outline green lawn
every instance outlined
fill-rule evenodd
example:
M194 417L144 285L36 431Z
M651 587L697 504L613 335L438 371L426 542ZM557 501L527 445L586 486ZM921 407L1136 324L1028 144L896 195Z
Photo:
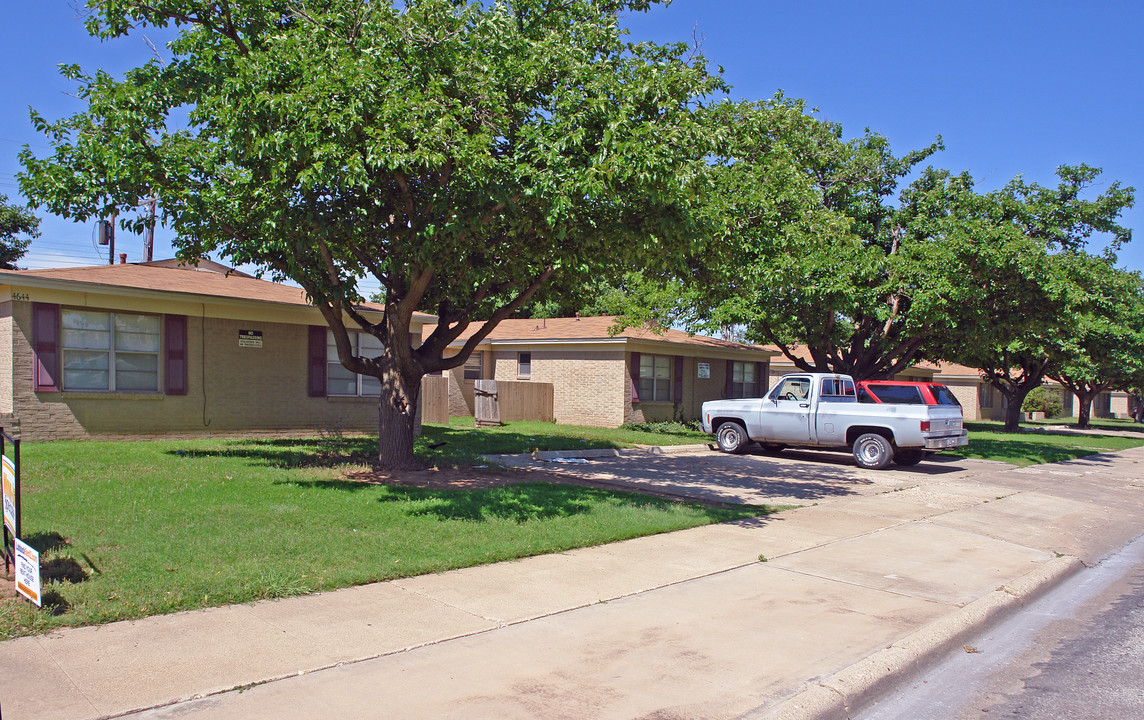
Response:
M299 594L592 545L772 512L768 507L713 508L579 486L532 483L485 490L434 490L360 483L342 479L347 470L367 467L376 452L376 438L351 437L304 440L202 440L126 443L30 443L23 445L23 513L27 540L42 553L48 606L38 611L25 601L0 601L0 639L78 625ZM425 426L416 450L429 464L447 468L483 464L482 454L709 442L709 437L686 429L667 434L534 423L475 429L470 418L446 426ZM972 442L955 454L1027 465L1142 445L1144 438L1040 433L1003 434L1000 423L967 423Z
M433 464L447 466L482 464L481 454L527 453L536 450L564 450L632 447L639 445L669 445L707 443L712 442L712 437L698 431L683 431L668 433L656 433L630 430L623 428L605 428L565 425L543 422L517 422L497 427L475 428L473 417L453 418L449 426L425 425L416 443L417 454ZM373 440L365 440L364 451Z
M43 586L47 607L39 611L23 600L0 602L0 640L66 625L87 624L317 591L557 551L762 514L768 507L715 508L577 486L535 483L482 490L433 490L360 483L341 479L346 470L364 465L377 445L369 438L307 440L206 440L124 443L85 442L26 443L22 448L24 538L40 551L45 574L61 579ZM546 424L543 433L520 427L473 434L469 428L427 428L418 445L447 443L425 454L441 464L465 463L481 450L502 452L560 445L580 447L632 442L627 437L556 439L570 430Z
M1021 466L1042 463L1063 461L1101 452L1119 450L1144 445L1144 433L1139 438L1111 435L1054 433L1035 424L1028 425L1019 433L1007 433L1003 431L1003 422L966 422L970 440L969 445L947 453L963 457L1002 461Z
M1089 430L1108 430L1125 431L1144 435L1144 423L1137 423L1130 419L1105 419L1091 418ZM1024 425L1031 428L1062 425L1072 428L1076 428L1077 420L1074 416L1066 418L1052 418L1035 421L1029 421Z

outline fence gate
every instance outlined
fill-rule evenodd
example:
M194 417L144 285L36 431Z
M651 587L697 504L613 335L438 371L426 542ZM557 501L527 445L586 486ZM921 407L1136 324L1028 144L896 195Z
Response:
M475 423L478 427L501 424L498 390L498 384L496 380L476 380L474 386L475 391L474 406Z
M421 382L421 406L422 414L421 419L422 423L449 425L449 378L445 376L424 376Z

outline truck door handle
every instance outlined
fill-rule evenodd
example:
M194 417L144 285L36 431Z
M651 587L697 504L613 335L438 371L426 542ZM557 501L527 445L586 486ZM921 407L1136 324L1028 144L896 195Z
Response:
M802 408L809 408L809 403L800 403L799 407L800 406Z

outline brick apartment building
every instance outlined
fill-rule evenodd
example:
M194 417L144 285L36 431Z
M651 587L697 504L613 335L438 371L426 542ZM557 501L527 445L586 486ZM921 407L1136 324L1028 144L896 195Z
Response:
M0 423L28 440L337 432L378 432L377 380L351 374L339 364L323 318L299 289L258 279L205 260L197 268L178 265L174 260L148 263L42 270L0 271ZM376 341L372 336L355 334L355 341L367 348ZM417 315L413 332L418 333L420 323L436 321L432 315ZM380 318L378 305L364 304L362 313Z
M553 409L556 423L609 427L615 427L627 422L698 418L702 401L732 397L757 397L767 390L768 364L773 353L762 348L668 329L658 333L646 328L629 328L612 335L614 316L503 320L482 342L465 365L450 372L450 413L453 417L474 414L474 383L478 378L549 383L553 385ZM459 345L478 328L473 325L455 344Z

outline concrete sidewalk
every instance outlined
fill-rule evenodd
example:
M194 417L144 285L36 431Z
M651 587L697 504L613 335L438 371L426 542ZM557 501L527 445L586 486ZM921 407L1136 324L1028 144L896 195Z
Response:
M919 666L959 649L970 635L1144 532L1144 447L1062 463L1021 468L983 464L970 472L921 476L917 485L878 494L832 496L816 504L763 519L695 529L604 546L303 597L151 618L0 643L0 704L5 720L56 720L129 715L142 718L485 717L494 718L629 718L838 717Z

